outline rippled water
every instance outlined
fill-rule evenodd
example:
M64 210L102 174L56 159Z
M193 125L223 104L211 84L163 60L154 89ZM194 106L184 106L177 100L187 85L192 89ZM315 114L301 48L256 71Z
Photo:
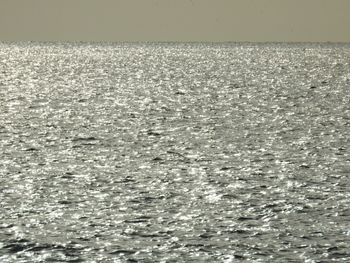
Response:
M350 45L156 44L75 44L1 43L0 48L0 262L254 262L350 262Z

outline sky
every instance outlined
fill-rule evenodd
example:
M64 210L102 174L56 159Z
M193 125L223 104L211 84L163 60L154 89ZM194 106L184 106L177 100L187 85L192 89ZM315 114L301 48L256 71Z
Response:
M139 41L224 42L228 41L241 42L350 42L350 0L0 0L0 41L112 41L120 42Z

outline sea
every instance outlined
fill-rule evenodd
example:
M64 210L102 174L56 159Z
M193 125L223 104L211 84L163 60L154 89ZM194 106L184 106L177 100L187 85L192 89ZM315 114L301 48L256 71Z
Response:
M309 263L350 262L350 44L307 43L73 43L0 42L0 263L51 262L224 262L305 262Z

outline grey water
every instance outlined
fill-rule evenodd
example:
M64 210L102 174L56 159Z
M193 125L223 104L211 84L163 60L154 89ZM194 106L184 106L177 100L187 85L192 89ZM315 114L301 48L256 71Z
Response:
M0 43L0 262L281 262L350 262L350 45L314 44L222 44L130 43L112 44L104 43Z

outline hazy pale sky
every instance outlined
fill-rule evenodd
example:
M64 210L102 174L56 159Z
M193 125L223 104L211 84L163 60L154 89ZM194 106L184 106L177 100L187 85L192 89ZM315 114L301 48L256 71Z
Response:
M0 0L0 41L32 40L43 41L67 40L72 41L265 41L317 41L350 42L350 0Z

